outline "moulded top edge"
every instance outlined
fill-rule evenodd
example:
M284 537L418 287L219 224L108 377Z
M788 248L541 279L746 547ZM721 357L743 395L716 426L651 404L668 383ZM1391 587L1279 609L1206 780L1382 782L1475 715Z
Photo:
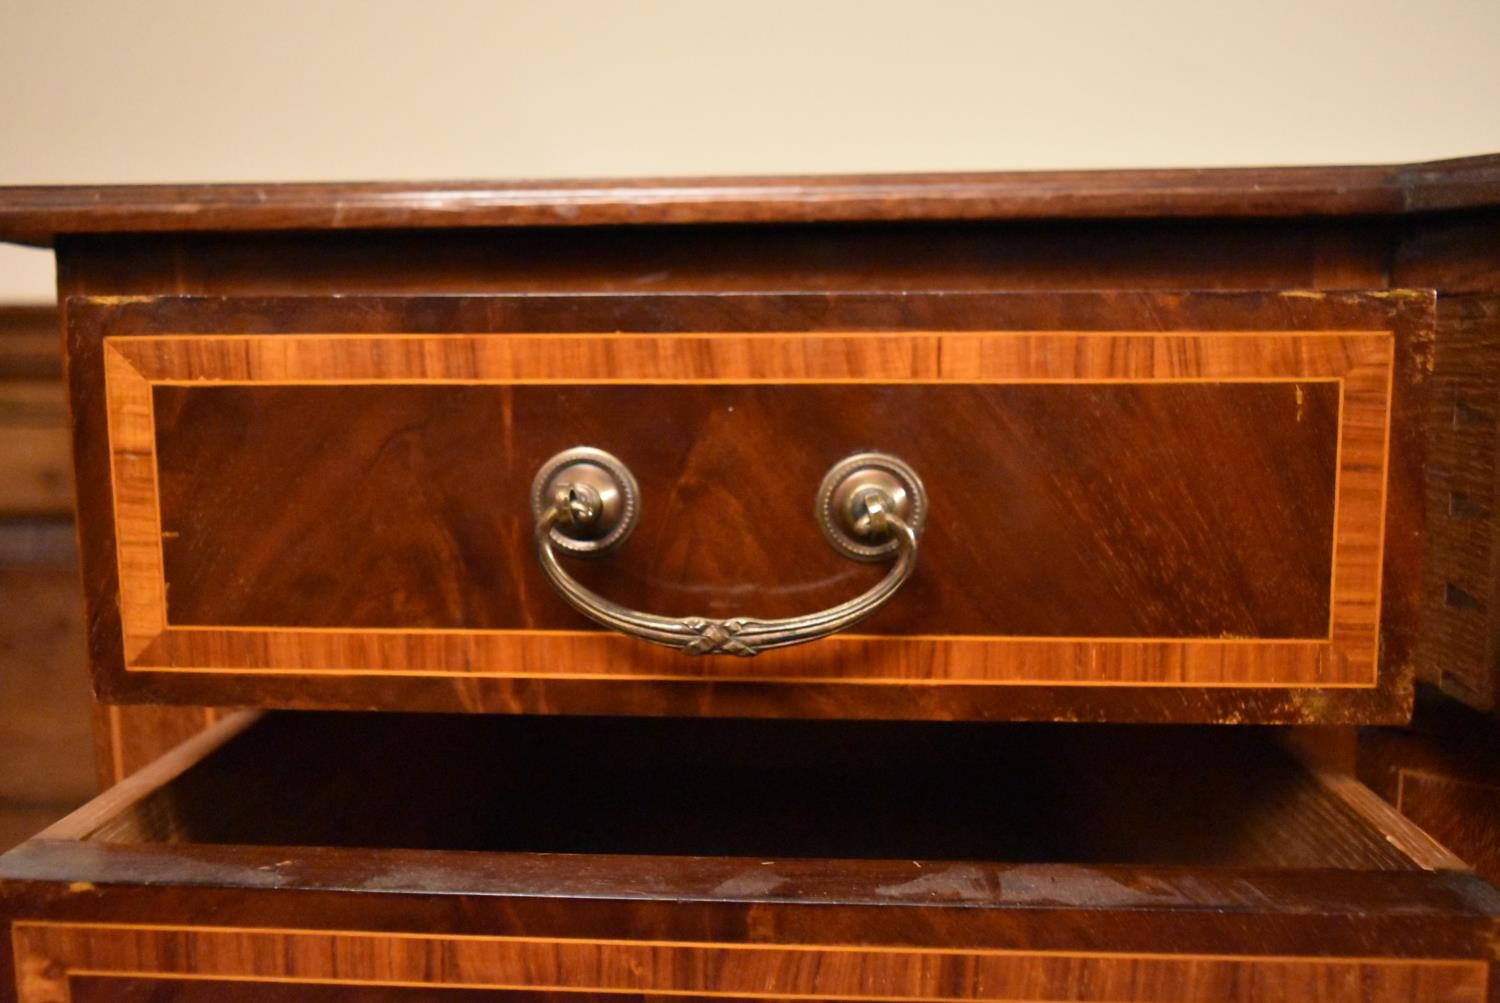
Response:
M66 234L343 230L606 225L1165 218L1234 218L1375 215L1500 206L1500 154L1401 166L1292 167L733 178L562 180L503 182L391 182L0 187L0 240L47 247Z

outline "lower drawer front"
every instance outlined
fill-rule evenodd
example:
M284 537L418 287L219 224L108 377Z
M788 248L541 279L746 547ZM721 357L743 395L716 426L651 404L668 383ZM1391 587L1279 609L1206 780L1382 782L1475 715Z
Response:
M153 299L70 303L78 452L96 670L105 696L124 701L431 710L854 717L1331 722L1399 718L1409 697L1419 569L1422 357L1432 328L1428 295L1204 295L1053 295L385 298L377 301ZM893 555L865 563L829 544L820 523L846 513L821 486L849 456L889 454L911 469L900 491L925 499L900 510L915 528L915 569L854 624L825 613L898 574ZM578 446L606 451L627 468L634 533L608 552L562 558L555 574L537 550L536 527L557 496L532 489L552 457ZM797 647L767 646L765 620L842 629ZM564 600L558 574L596 595ZM570 532L614 539L599 522ZM556 517L610 519L586 507ZM633 610L630 626L602 607Z
M881 948L835 949L527 940L309 932L298 933L161 927L146 929L20 925L15 932L22 1003L135 999L157 1001L310 1000L428 1000L439 986L459 1000L578 999L578 991L604 1000L624 995L673 998L700 993L715 997L913 1001L1087 1001L1091 1003L1221 1003L1225 1001L1401 1001L1405 1003L1486 1003L1487 963L1472 961L1206 956L1137 957L1126 955L1008 952L928 952Z
M663 997L1128 1003L1430 1001L1491 1003L1500 896L1360 786L1303 768L1260 731L1039 726L874 725L297 714L228 720L0 861L0 916L10 927L0 964L20 1003L92 1000L403 1000Z

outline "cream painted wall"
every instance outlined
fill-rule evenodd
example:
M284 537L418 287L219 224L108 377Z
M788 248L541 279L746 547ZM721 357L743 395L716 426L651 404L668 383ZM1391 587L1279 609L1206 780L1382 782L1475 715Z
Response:
M227 0L0 0L0 184L246 180L650 175L1403 161L1500 151L1500 0L1307 0L1114 2L903 0L575 0L571 2ZM0 248L0 299L50 296L50 255Z

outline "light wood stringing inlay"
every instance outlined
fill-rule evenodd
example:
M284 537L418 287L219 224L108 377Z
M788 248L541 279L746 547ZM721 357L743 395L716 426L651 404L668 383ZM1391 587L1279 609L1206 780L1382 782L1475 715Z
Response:
M1235 1001L1313 999L1326 1003L1483 1003L1489 967L1482 961L1385 958L1219 956L706 944L635 941L587 941L329 931L21 923L13 927L19 1003L68 1003L70 976L143 976L241 979L250 981L663 993L789 999L850 999L880 1001L1031 1001L1035 1003L1228 1003Z
M1105 685L1370 688L1375 685L1394 337L1378 332L925 332L837 334L180 335L106 338L105 363L126 669L163 672L586 678L685 679L859 683ZM152 384L609 383L653 384L734 383L1294 382L1335 379L1342 386L1330 631L1328 640L1095 638L881 637L846 635L744 661L694 659L602 632L178 628L167 623L151 398Z

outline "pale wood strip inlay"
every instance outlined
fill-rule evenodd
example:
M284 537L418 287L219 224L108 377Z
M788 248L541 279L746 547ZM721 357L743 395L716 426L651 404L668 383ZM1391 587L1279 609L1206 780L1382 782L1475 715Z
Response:
M106 361L127 660L130 669L187 672L397 673L447 676L797 679L830 682L904 681L1124 685L1375 686L1384 510L1394 341L1390 332L904 332L845 334L176 335L106 339ZM1339 380L1341 406L1329 641L1109 639L923 638L851 637L768 656L727 669L605 635L541 632L303 631L268 628L174 629L167 626L150 409L151 383L629 383L1163 381Z
M1016 1001L1094 1003L1212 1003L1315 999L1323 1003L1483 1003L1488 967L1480 961L1384 958L1311 958L934 950L513 939L336 932L32 924L20 921L13 932L20 1003L67 1003L69 975L183 975L273 981L485 987L896 1001Z
M1340 676L1351 675L1348 658L1332 663L1329 642L1098 642L1074 639L1026 640L849 635L826 638L813 645L770 651L752 659L697 659L606 632L400 632L172 629L159 636L143 653L140 664L161 671L293 672L299 675L382 673L471 677L671 679L857 683L861 682L1152 685L1253 685L1263 677L1276 686L1339 685ZM1369 657L1364 634L1350 639L1353 650Z
M917 332L705 334L291 335L177 335L107 338L149 382L456 382L661 382L670 383L836 381L909 382L1212 380L1337 377L1392 344L1389 332L1183 332L1166 333L1112 332Z
M148 642L166 627L165 582L160 537L154 418L150 383L138 373L124 355L106 343L104 355L111 465L113 481L117 557L127 664L137 658Z

